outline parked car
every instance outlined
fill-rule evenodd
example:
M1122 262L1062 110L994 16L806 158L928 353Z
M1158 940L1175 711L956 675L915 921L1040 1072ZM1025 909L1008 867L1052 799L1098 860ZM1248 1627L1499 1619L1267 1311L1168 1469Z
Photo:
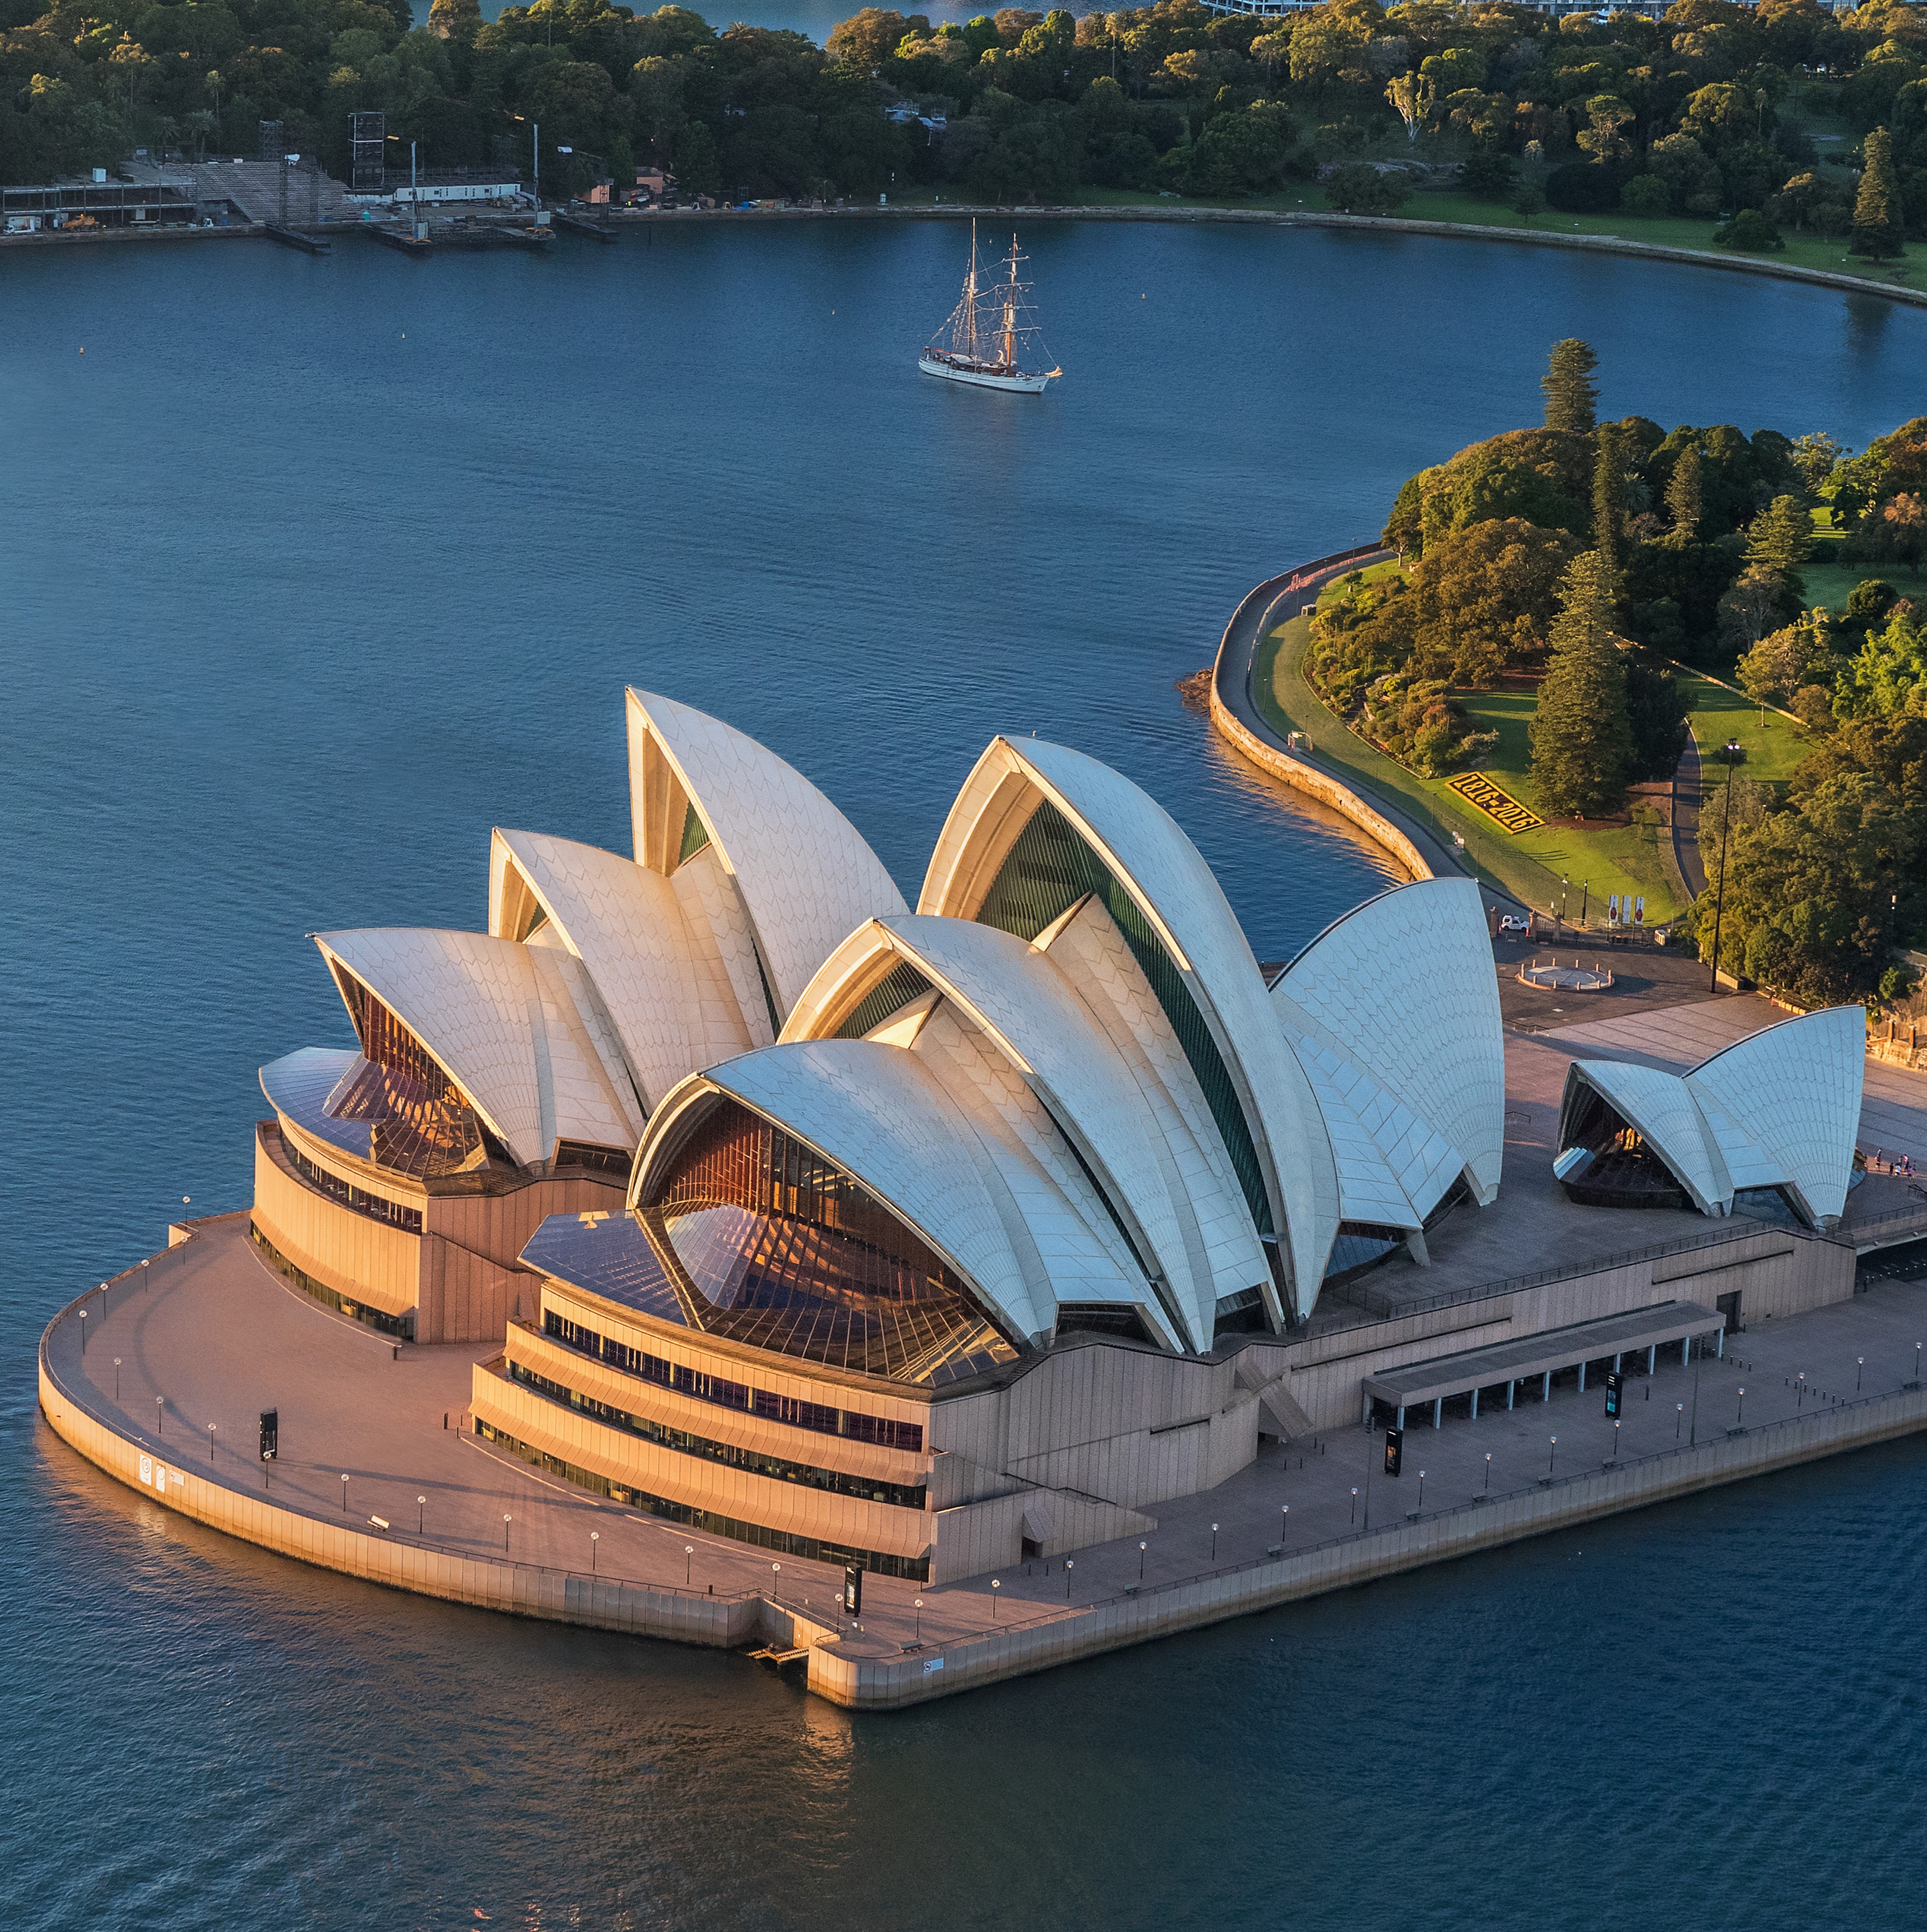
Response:
M1528 916L1508 915L1502 916L1499 923L1499 930L1502 934L1530 934L1531 921Z

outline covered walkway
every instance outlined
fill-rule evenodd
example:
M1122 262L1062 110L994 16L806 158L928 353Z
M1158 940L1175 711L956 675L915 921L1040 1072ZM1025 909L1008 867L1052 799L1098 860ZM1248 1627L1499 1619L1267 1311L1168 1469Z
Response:
M1727 1316L1690 1302L1669 1302L1385 1371L1363 1379L1364 1422L1370 1424L1375 1402L1394 1411L1396 1426L1404 1427L1407 1408L1430 1406L1433 1427L1441 1426L1445 1401L1469 1395L1472 1417L1477 1417L1481 1390L1503 1386L1505 1407L1513 1408L1520 1384L1537 1381L1541 1401L1550 1401L1553 1376L1574 1367L1583 1391L1589 1364L1608 1360L1616 1372L1628 1355L1643 1356L1645 1372L1654 1372L1660 1347L1679 1344L1683 1365L1695 1338L1715 1336L1716 1354L1722 1354Z

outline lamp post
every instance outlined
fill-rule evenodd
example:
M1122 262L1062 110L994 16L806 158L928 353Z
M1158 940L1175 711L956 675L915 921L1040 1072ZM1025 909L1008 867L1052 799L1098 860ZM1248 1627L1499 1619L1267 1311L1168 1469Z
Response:
M691 1586L692 1575L693 1546L686 1546L686 1586Z
M510 1550L510 1539L512 1517L510 1514L505 1513L503 1518L504 1526L504 1540L505 1554Z
M1486 1452L1484 1457L1485 1467L1484 1486L1484 1492L1489 1493L1492 1456L1491 1452Z
M122 1364L122 1358L115 1358L114 1361L116 1372L116 1399L117 1404L119 1400L119 1372Z
M1679 1441L1684 1420L1684 1402L1676 1403L1676 1446Z
M596 1574L597 1563L597 1547L599 1540L599 1532L591 1531L589 1539L591 1544L592 1576Z
M1616 1419L1613 1424L1615 1432L1613 1450L1613 1460L1616 1462L1619 1451L1619 1431L1622 1424Z
M425 1495L418 1495L418 1537L425 1535Z
M1419 1487L1418 1506L1419 1512L1422 1514L1426 1472L1422 1468L1419 1472Z
M144 1291L148 1285L149 1279L147 1271L150 1264L149 1258L143 1258L139 1264L142 1271L142 1284Z
M81 1325L80 1328L81 1346L80 1352L84 1359L86 1345L86 1330L85 1325L87 1318L88 1311L84 1307L79 1311L79 1318Z
M1715 918L1712 950L1712 968L1709 992L1718 991L1719 938L1721 922L1727 842L1730 829L1731 793L1734 760L1741 748L1736 740L1729 740L1725 746L1727 776L1724 787L1718 887L1716 893Z
M1352 1499L1350 1520L1351 1526L1355 1526L1357 1518L1357 1501L1359 1490L1354 1485L1350 1492Z
M1738 1390L1738 1405L1736 1419L1736 1428L1743 1425L1743 1407L1745 1390L1742 1385Z
M1556 1435L1550 1436L1550 1448L1549 1453L1548 1475L1549 1480L1553 1473L1556 1462Z
M349 1492L350 1475L344 1472L341 1477L342 1488L341 1494L343 1514L347 1514Z
M1141 1539L1139 1543L1140 1559L1140 1583L1144 1580L1148 1541Z
M993 1621L1001 1621L1001 1579L993 1578L990 1585L993 1593Z
M164 1432L164 1396L157 1396L155 1399L157 1410L157 1440L161 1439Z
M920 1618L924 1600L920 1596L914 1599L914 1607L916 1616L914 1641L920 1646Z
M1864 1357L1856 1358L1856 1394L1861 1392L1863 1381L1864 1367ZM118 1367L118 1358L116 1363Z
M1211 1526L1212 1539L1211 1547L1211 1562L1214 1566L1219 1525L1214 1521Z
M1066 1581L1066 1601L1069 1600L1070 1597L1071 1573L1074 1568L1074 1559L1067 1558L1064 1566Z
M215 1454L215 1440L217 1424L211 1421L207 1426L209 1451L210 1467L213 1465Z
M1796 1412L1803 1407L1804 1385L1805 1379L1804 1372L1799 1372L1796 1378Z
M539 228L544 226L539 181L539 122L530 121L532 133L533 188L534 205L533 226ZM520 122L527 118L516 114L512 117Z
M1589 880L1582 881L1582 912L1580 924L1583 928L1586 924L1587 910L1589 902Z

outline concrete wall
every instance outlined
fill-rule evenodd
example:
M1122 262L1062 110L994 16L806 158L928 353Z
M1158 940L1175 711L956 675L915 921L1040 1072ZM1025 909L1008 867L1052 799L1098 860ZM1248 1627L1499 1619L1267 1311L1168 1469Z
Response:
M1720 1295L1739 1292L1742 1324L1802 1312L1851 1296L1857 1258L1850 1245L1799 1230L1741 1222L1730 1240L1714 1245L1569 1276L1553 1282L1414 1315L1337 1330L1290 1346L1286 1387L1315 1428L1337 1427L1358 1420L1361 1382L1365 1376L1406 1364L1673 1300L1691 1301L1712 1309Z
M39 1404L56 1432L95 1465L157 1503L257 1546L370 1582L485 1608L712 1646L736 1646L752 1640L760 1631L763 1600L752 1593L716 1597L497 1559L476 1558L309 1516L229 1487L190 1464L178 1466L119 1434L55 1376L44 1335L39 1362ZM50 1324L47 1336L79 1306L77 1302ZM144 1482L140 1472L144 1456L151 1473Z
M519 1252L543 1220L551 1214L620 1208L623 1184L576 1171L536 1178L490 1193L433 1192L401 1176L374 1173L283 1120L257 1126L254 1220L265 1236L295 1265L341 1294L397 1316L415 1312L416 1341L430 1344L497 1340L512 1318L536 1312L541 1278L515 1264ZM358 1211L317 1190L288 1160L285 1145L293 1145L326 1173L416 1210L424 1218L419 1236Z
M293 1264L342 1295L396 1316L406 1315L417 1306L422 1244L420 1237L333 1202L311 1186L288 1162L276 1124L263 1122L257 1126L254 1221L266 1239ZM420 1202L397 1190L393 1198L419 1206Z
M809 1688L834 1702L859 1708L897 1708L1338 1589L1927 1429L1927 1389L1852 1403L1648 1460L1607 1474L1580 1477L1421 1521L1346 1538L1299 1555L1158 1588L903 1657L866 1655L849 1642L819 1644L809 1658Z

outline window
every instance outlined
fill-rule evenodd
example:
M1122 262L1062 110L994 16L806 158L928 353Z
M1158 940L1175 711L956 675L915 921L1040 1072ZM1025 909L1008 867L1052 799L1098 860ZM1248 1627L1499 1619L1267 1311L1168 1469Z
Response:
M419 1235L424 1225L422 1211L356 1186L339 1178L311 1160L284 1134L281 1144L291 1164L314 1190L355 1211Z

